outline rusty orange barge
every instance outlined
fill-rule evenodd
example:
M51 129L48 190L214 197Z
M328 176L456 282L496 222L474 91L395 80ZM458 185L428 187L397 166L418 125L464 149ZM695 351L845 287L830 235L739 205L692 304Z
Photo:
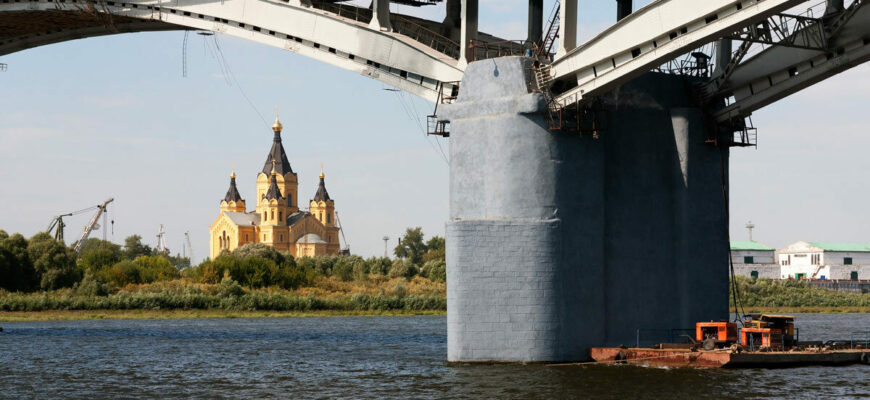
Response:
M696 324L694 337L683 335L686 340L682 343L664 343L648 348L639 347L629 348L625 347L591 348L590 355L596 363L615 364L628 364L652 366L712 368L776 368L815 365L829 365L870 364L870 332L862 332L868 335L863 341L847 340L820 342L800 342L796 333L793 316L766 314L752 314L742 322L742 328L738 329L735 322L701 322Z
M845 365L861 363L870 365L870 350L860 349L805 351L738 352L730 350L710 350L635 348L592 348L590 352L593 359L598 363L629 364L634 365L664 367L727 368L775 368L817 365Z

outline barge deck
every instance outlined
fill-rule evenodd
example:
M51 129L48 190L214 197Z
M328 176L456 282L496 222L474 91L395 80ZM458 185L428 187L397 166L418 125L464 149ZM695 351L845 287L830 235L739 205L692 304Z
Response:
M707 368L782 368L815 365L837 366L862 363L870 366L870 350L866 349L803 351L738 352L729 349L705 351L701 350L681 349L626 348L616 347L614 348L592 348L589 353L596 363L627 364L646 366L684 367Z

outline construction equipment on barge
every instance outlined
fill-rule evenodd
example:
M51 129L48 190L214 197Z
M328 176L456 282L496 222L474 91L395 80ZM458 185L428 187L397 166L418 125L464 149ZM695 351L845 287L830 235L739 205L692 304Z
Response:
M822 341L800 341L793 316L769 314L749 314L742 323L742 328L738 328L736 322L700 322L696 324L694 336L682 335L685 340L681 343L662 343L649 347L613 347L592 348L589 353L595 363L652 366L710 368L777 368L816 365L842 365L859 364L870 365L870 332L860 332L861 337L856 339L854 335L848 339Z

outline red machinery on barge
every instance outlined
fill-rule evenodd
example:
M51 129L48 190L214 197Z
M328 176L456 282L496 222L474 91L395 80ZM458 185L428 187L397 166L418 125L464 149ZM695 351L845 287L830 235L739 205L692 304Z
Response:
M796 334L793 316L766 314L752 314L743 323L739 330L736 322L700 322L696 324L694 337L686 335L686 343L662 343L649 348L633 347L591 348L590 355L598 363L614 363L652 366L722 368L766 367L770 368L812 365L836 365L861 364L870 365L870 337L859 341L851 340L836 340L825 342L801 342Z

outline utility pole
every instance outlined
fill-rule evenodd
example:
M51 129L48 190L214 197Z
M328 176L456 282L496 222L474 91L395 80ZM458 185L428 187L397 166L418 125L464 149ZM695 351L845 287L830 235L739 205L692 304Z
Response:
M748 229L749 233L749 240L753 242L753 238L752 233L755 226L750 220L745 227Z
M387 258L388 256L388 245L389 237L387 236L385 236L381 239L383 240L385 245L384 250L384 258Z
M0 72L5 72L7 69L7 64L3 63L0 63Z

